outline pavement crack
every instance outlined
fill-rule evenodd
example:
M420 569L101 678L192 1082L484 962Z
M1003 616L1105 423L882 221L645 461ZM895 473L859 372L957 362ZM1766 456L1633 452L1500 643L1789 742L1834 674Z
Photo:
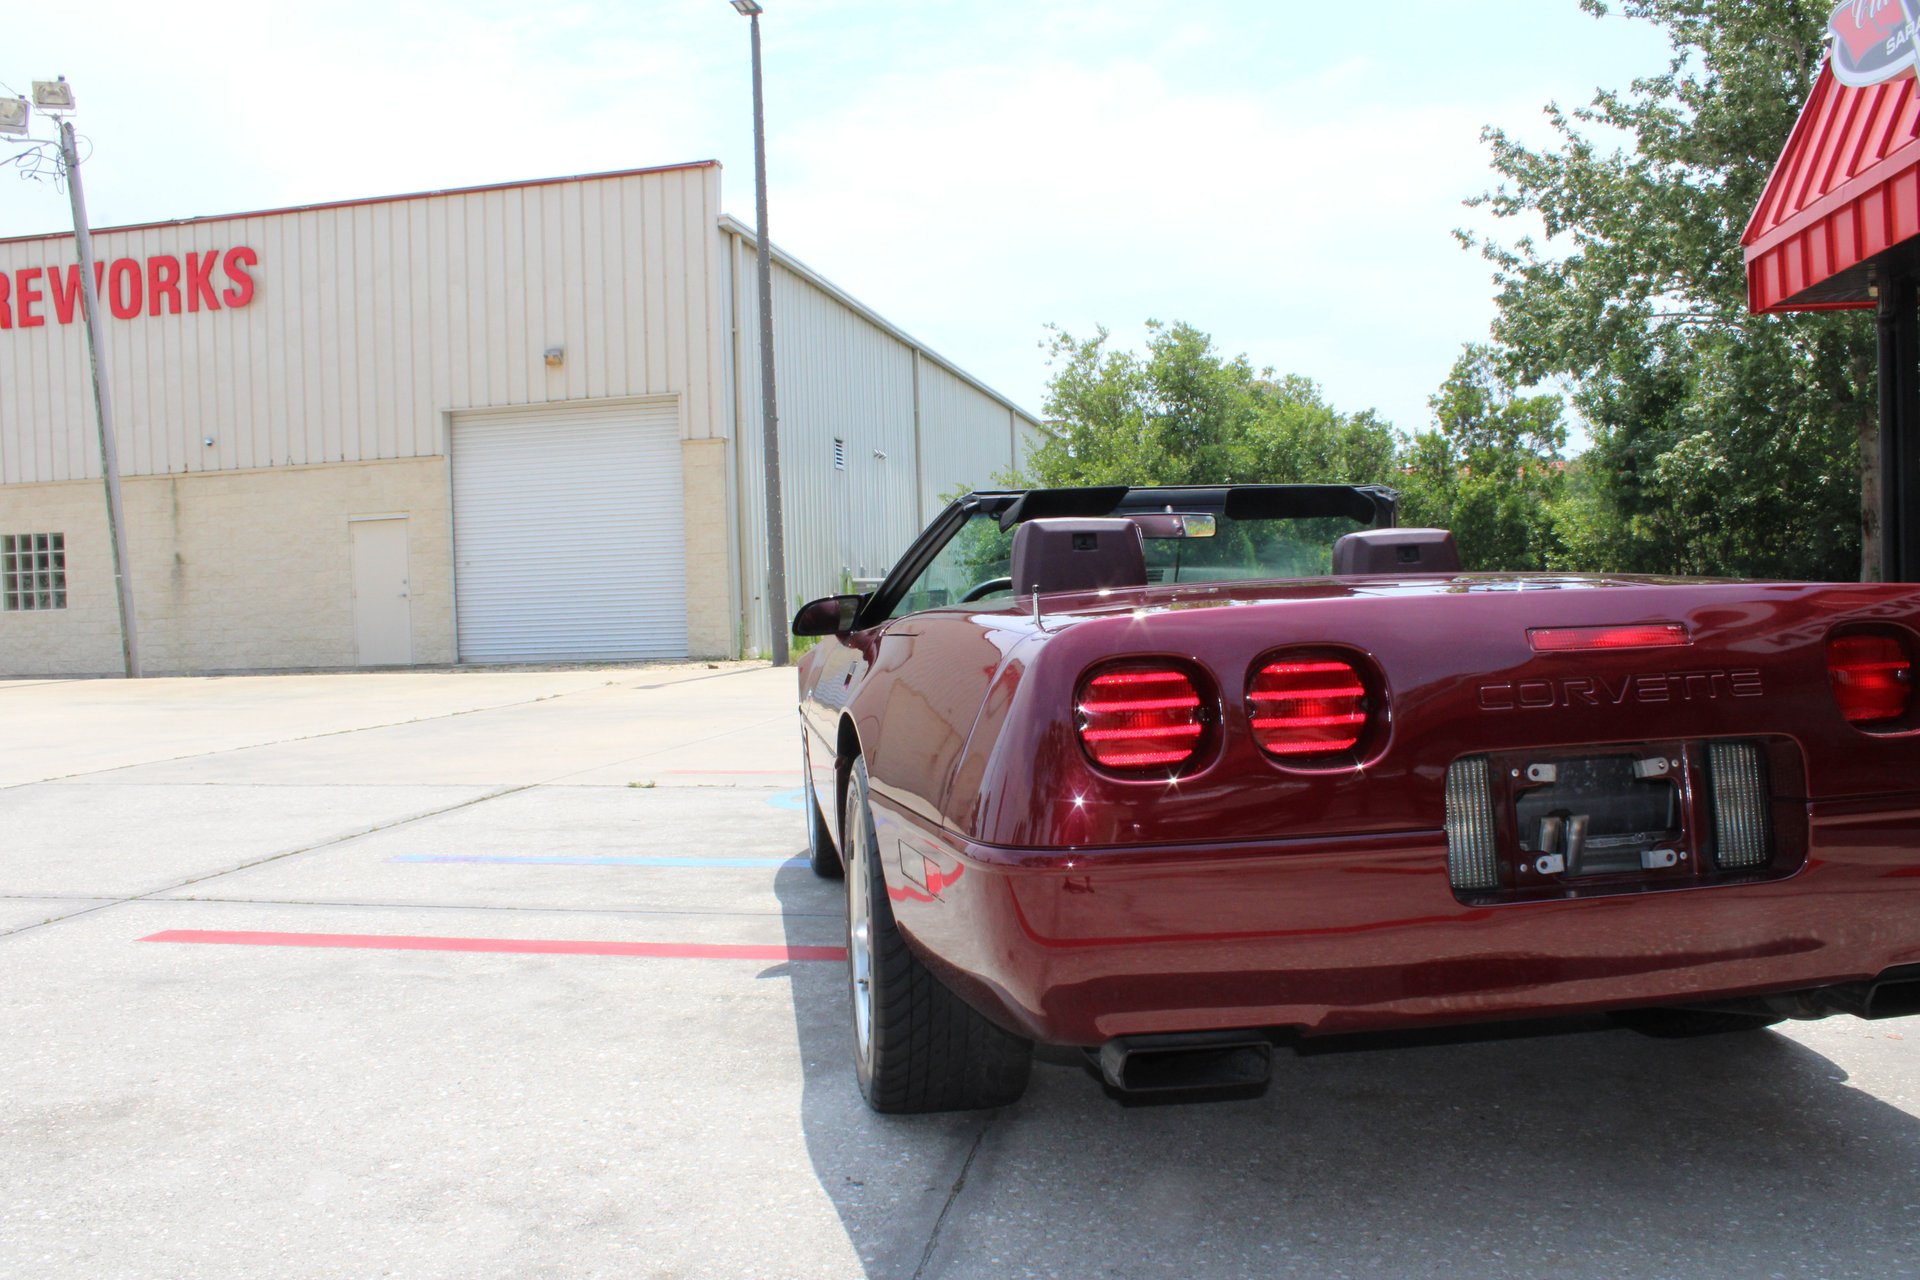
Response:
M314 733L153 759L0 785L0 791L90 777L160 764L174 763L364 732L369 732L518 708L583 694L600 693L610 686L633 692L670 688L678 685L739 675L759 668L747 667L732 671L688 676L684 679L632 684L610 681L603 685L544 694L514 701L374 724L360 725Z
M118 906L157 898L194 884L219 878L296 856L334 847L413 823L436 817L530 789L541 784L529 783L501 789L432 810L413 814L292 849L282 850L217 870L198 873L138 894L120 897L91 908L53 919L0 932L0 938L14 937L38 929Z
M753 911L688 908L616 907L588 907L533 904L500 904L449 902L383 901L313 898L266 898L195 895L152 900L157 903L244 905L381 910L485 912L544 914L761 919L786 918L844 919L843 910L812 912L784 909ZM118 901L101 905L120 905Z
M24 781L0 787L4 790L54 783L147 767L159 764L175 763L365 732L401 727L525 706L559 695L544 695L537 698L402 720L357 726L184 754Z
M988 1114L977 1133L959 1172L934 1223L918 1264L912 1274L911 1280L923 1280L930 1265L943 1229L954 1206L964 1189L971 1169L979 1153L993 1121L998 1115L997 1111Z

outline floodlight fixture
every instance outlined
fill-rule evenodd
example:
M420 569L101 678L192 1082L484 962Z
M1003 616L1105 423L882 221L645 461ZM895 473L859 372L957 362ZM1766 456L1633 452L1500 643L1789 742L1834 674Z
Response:
M52 81L33 81L32 86L34 103L45 111L71 111L75 109L75 101L72 88L63 75Z
M731 0L732 5L740 14L751 17L760 16L763 12L762 6L754 0Z
M24 97L9 98L0 97L0 135L27 136L29 129L31 107Z

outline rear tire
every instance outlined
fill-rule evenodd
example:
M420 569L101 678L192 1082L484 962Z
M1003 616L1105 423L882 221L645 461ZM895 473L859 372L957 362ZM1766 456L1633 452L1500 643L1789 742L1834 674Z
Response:
M856 1075L862 1095L875 1112L914 1113L991 1108L1014 1102L1024 1092L1031 1068L1031 1042L1006 1032L959 999L915 956L896 927L877 852L865 761L856 758L847 790L843 825L848 895L848 969Z
M1611 1016L1616 1023L1650 1037L1665 1039L1680 1039L1763 1030L1784 1021L1784 1017L1686 1008L1647 1008L1615 1011Z
M805 728L803 726L803 751L802 766L806 814L808 825L808 856L809 866L816 876L827 879L839 879L843 874L842 860L834 842L833 835L820 806L813 782Z

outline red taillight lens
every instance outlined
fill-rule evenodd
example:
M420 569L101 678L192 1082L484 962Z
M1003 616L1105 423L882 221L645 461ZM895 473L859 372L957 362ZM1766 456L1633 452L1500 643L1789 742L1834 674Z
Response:
M1114 770L1159 769L1184 764L1198 752L1206 730L1202 701L1193 679L1180 668L1145 664L1106 669L1083 683L1077 702L1079 734L1086 751L1097 764Z
M1358 670L1351 663L1331 658L1300 658L1269 661L1255 674L1249 692L1252 732L1262 749L1276 757L1295 758L1347 751L1357 745L1369 720L1369 696Z
M1855 725L1868 726L1898 720L1906 715L1911 702L1913 683L1913 662L1899 639L1890 634L1854 632L1831 637L1828 646L1828 668L1834 695L1844 718Z

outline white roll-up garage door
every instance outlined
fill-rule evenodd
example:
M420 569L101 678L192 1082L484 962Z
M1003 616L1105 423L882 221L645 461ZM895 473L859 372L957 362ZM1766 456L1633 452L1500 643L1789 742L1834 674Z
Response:
M451 445L459 653L463 662L491 662L684 657L688 654L681 454L676 403L672 398L608 406L547 406L528 410L454 415Z

